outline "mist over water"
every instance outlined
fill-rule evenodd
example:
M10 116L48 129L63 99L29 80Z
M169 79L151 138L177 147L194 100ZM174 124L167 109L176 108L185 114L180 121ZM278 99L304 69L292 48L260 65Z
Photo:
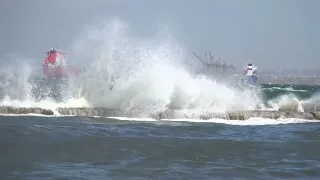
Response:
M223 112L230 110L249 110L265 108L264 97L260 90L244 89L233 87L224 82L217 81L205 75L196 73L195 62L189 61L190 51L176 40L168 33L160 31L154 36L146 38L136 37L131 33L130 24L114 17L99 24L87 26L82 30L78 39L72 45L73 49L68 51L67 63L82 68L82 72L79 78L70 78L66 84L49 89L45 87L54 85L47 82L37 88L37 92L42 98L35 98L33 91L40 78L44 81L41 71L42 60L35 66L20 60L9 68L3 68L1 72L3 78L1 86L3 99L2 105L41 107L53 108L60 107L98 107L116 109L137 114L142 117L170 108L187 109L196 109L200 111ZM286 100L282 97L268 102L269 106L274 107ZM59 92L59 100L52 98L53 91ZM295 99L285 95L290 101Z
M211 109L219 111L223 111L234 106L241 108L248 109L252 108L259 103L255 96L252 92L246 91L241 92L222 84L214 82L208 77L196 75L186 67L185 59L188 54L181 44L169 36L156 36L152 39L138 39L130 36L130 26L125 22L117 19L108 21L98 28L90 28L76 46L78 55L84 54L92 63L83 75L81 79L82 85L82 94L90 105L97 107L113 108L131 111L137 111L137 113L146 113L162 111L168 107L175 108L188 108ZM241 104L234 103L242 101Z

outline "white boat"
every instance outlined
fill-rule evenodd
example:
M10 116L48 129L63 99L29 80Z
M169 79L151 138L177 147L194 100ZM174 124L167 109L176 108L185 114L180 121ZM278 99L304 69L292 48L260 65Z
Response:
M256 84L257 80L258 80L257 73L257 67L253 65L251 61L250 60L246 67L244 67L244 74L242 80L243 83L250 84Z

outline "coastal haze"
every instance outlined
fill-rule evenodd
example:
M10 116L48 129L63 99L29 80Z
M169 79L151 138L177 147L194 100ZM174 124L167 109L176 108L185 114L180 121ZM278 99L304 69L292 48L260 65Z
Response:
M1 25L0 42L0 115L0 179L169 179L226 179L230 178L255 179L320 179L320 147L319 143L320 101L319 70L320 26L319 13L320 2L315 0L264 0L219 1L211 0L192 1L174 0L149 1L145 0L54 0L1 0L0 5L0 21ZM42 68L46 52L52 48L65 51L67 66L81 69L81 74L64 79L53 79L45 77ZM243 74L243 67L250 59L257 68L259 85L254 86L238 83Z
M234 1L213 1L209 0L197 1L184 1L180 0L170 1L166 0L149 2L144 0L130 1L119 0L115 1L94 0L90 1L67 1L59 0L55 1L39 0L27 1L19 0L13 1L3 0L0 7L1 13L0 21L3 26L0 36L0 51L2 61L13 55L26 58L40 67L44 58L44 54L50 47L57 47L67 51L71 51L85 26L91 24L99 23L108 19L116 18L129 23L130 31L137 37L151 37L163 32L180 42L186 49L187 58L191 61L196 61L191 52L202 54L210 49L213 55L228 63L233 64L241 71L240 67L250 60L259 67L259 73L265 71L269 74L276 72L282 72L296 70L306 73L313 70L318 74L317 68L320 64L319 57L320 40L319 13L317 9L320 4L317 0L303 1L288 0L278 1L256 1L252 0Z

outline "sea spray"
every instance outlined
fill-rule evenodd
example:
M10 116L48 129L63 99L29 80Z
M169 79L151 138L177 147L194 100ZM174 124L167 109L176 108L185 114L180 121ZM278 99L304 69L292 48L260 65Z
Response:
M68 52L68 64L74 64L83 69L80 77L67 79L67 84L60 93L61 99L57 100L52 97L52 90L50 82L59 86L59 83L55 83L46 79L41 74L30 76L35 72L41 72L42 61L35 65L30 65L28 60L18 57L10 66L1 68L1 90L2 100L0 105L27 107L45 107L53 110L59 107L99 107L115 109L135 114L140 117L145 117L151 114L163 111L167 109L192 109L198 112L223 112L233 110L243 110L266 109L264 105L266 101L269 108L278 109L287 104L286 99L281 96L276 97L269 101L269 97L262 96L266 92L255 89L239 88L223 82L216 81L204 74L196 75L192 67L194 62L188 60L189 51L171 36L166 36L162 33L150 38L137 38L130 34L130 28L129 24L118 19L110 19L96 26L88 26L74 44L74 49ZM283 93L288 96L288 92L297 93L308 93L310 90L296 90L296 88L284 88ZM32 92L41 80L44 84L36 93ZM315 94L309 101L315 100L317 96ZM34 95L39 94L43 97L39 99ZM301 103L301 99L297 97L295 100Z
M1 97L8 100L9 99L18 100L20 101L29 100L32 98L31 91L31 86L28 80L32 71L31 67L26 62L22 61L20 63L14 66L10 66L9 64L4 64L1 69L1 82L0 86L1 90Z
M116 109L120 109L124 111L135 111L136 113L147 114L162 111L168 108L184 108L203 109L213 111L225 111L231 108L250 109L256 108L260 102L255 92L247 90L239 90L218 82L214 82L206 76L195 77L191 71L186 68L185 63L186 55L182 45L175 41L172 37L156 36L162 39L138 39L129 35L129 24L118 19L112 19L104 23L100 26L88 28L76 44L75 56L84 56L92 62L85 71L80 79L82 82L81 90L84 97L91 106Z
M8 97L3 101L1 105L40 106L56 107L60 106L71 107L89 106L115 109L138 114L150 114L162 111L169 108L184 109L195 109L212 112L223 112L231 109L248 110L263 108L260 92L248 89L237 89L221 82L217 82L205 75L196 75L192 68L192 62L188 60L188 50L171 36L160 32L152 38L137 38L130 34L130 28L129 24L118 19L110 19L96 26L88 26L82 32L80 37L74 44L74 50L68 51L67 64L75 64L83 70L79 77L66 80L66 86L61 83L45 79L41 75L35 76L37 80L30 80L30 72L41 70L41 63L38 64L38 70L35 65L30 71L17 69L18 76L7 76L22 86L15 86L16 91L12 91L5 85L3 94ZM55 98L53 93L58 93L59 99ZM38 88L39 81L43 84ZM36 90L35 94L32 90Z

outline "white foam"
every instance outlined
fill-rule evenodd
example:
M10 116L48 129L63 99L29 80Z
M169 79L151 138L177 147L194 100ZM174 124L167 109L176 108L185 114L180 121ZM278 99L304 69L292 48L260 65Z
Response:
M262 88L266 90L267 89L271 91L272 92L274 92L274 90L281 90L289 92L308 92L308 90L295 89L292 87L271 87L267 88Z
M232 125L237 125L246 126L251 125L249 126L260 125L269 125L288 124L305 123L316 122L320 122L316 120L292 119L293 118L284 119L276 119L258 118L251 118L247 120L231 120L219 119L201 120L190 120L186 119L178 120L170 120L170 119L167 121L184 121L188 122L215 123L225 124Z
M34 101L33 99L17 100L12 100L7 96L0 102L0 106L4 106L21 107L27 107L44 108L49 109L55 111L57 108L62 107L68 107L66 108L75 107L89 107L88 103L87 102L84 98L80 98L78 99L72 98L64 102L58 103L50 99L45 99L38 102Z
M112 119L124 121L136 121L149 122L153 122L160 121L155 119L149 118L135 118L121 117L108 117L106 118Z
M107 117L110 118L125 121L131 121L152 122L161 122L165 121L172 122L184 122L205 123L209 123L224 124L242 126L248 126L269 125L289 124L308 123L319 123L319 121L317 120L293 119L295 118L280 119L276 119L258 118L251 118L247 120L235 120L215 119L204 120L196 119L166 119L158 120L147 118L135 118L115 117Z
M137 39L129 34L128 24L120 20L116 19L103 23L99 26L86 29L77 43L76 50L74 54L78 57L85 57L93 62L88 68L81 79L81 87L83 95L90 105L97 107L114 108L118 108L127 111L135 112L141 116L164 110L168 106L179 108L210 109L219 112L231 109L253 109L260 105L259 95L255 92L249 90L241 91L213 81L209 78L205 76L195 76L185 65L185 48L171 37L163 35L157 35L152 39Z
M303 103L311 103L320 104L320 92L315 93L312 97L311 97L308 99L301 101Z
M303 112L302 104L300 104L304 101L300 101L294 94L290 93L289 94L281 95L272 99L268 100L267 104L268 103L272 108L270 109L275 110L279 110L279 108L286 106L292 106L294 104L298 104L298 109L296 109L300 112Z
M83 30L80 38L74 44L74 49L68 53L68 60L70 64L87 65L84 72L79 79L70 81L70 85L66 94L63 102L58 103L50 99L46 99L36 102L31 93L31 87L27 80L31 72L36 71L30 66L26 65L16 70L16 73L7 72L5 84L1 85L6 88L6 96L0 104L4 106L29 107L40 107L54 110L59 107L92 107L116 108L126 111L135 112L137 115L144 116L157 112L162 111L169 106L177 108L210 109L217 112L222 112L232 109L251 110L259 107L263 107L259 92L251 90L238 90L216 81L203 75L196 76L191 68L186 68L185 64L190 65L191 62L186 63L186 48L170 36L161 32L152 38L138 39L130 34L129 24L118 19L112 19L95 26L90 26ZM214 122L234 123L238 122L239 124L250 121L239 121L212 120ZM271 103L276 110L280 101ZM40 69L42 64L37 64ZM204 122L210 122L211 120L207 120Z
M247 120L231 120L219 119L215 118L206 120L196 119L164 119L158 120L151 118L140 118L120 117L107 117L105 118L112 119L122 121L126 121L147 122L184 122L189 123L187 122L198 123L207 123L220 124L224 124L238 126L258 126L269 125L290 124L311 123L319 123L319 120L315 120L297 119L294 118L280 119L256 118L251 118ZM47 117L51 118L58 117L72 117L75 115L62 115L56 114L52 116L53 115L45 115L30 113L28 114L0 114L0 116L30 116ZM96 116L92 117L93 118L100 118L102 117Z

